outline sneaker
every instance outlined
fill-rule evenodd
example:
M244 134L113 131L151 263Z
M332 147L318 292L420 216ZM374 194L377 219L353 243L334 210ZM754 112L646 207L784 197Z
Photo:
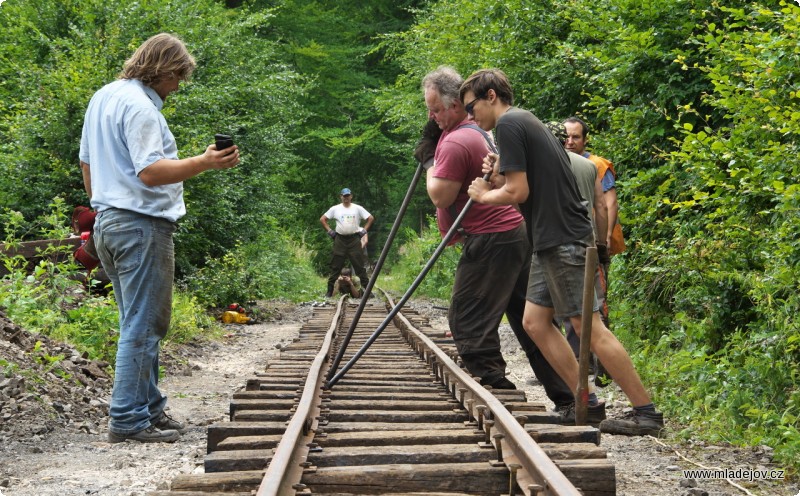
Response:
M602 421L600 425L601 432L611 434L617 434L633 436L652 435L650 436L658 437L664 429L664 422L662 412L652 411L637 412L634 408L630 411L625 413L622 419L610 419Z
M185 424L176 420L163 411L158 420L154 424L157 429L164 430L174 430L181 434L185 434L188 430L185 425Z
M600 424L606 419L606 408L605 401L600 400L597 405L589 405L587 408L587 424L597 427ZM556 411L561 417L561 423L574 425L576 420L575 409L575 403L571 403L567 404L556 406Z
M175 430L160 430L153 425L141 431L131 434L119 434L109 431L108 436L109 443L118 443L130 440L146 443L155 442L175 442L180 438L180 434Z

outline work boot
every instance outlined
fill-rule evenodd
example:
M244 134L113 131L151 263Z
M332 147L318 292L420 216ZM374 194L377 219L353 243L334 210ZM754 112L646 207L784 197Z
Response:
M132 434L117 434L109 431L108 436L109 443L119 443L128 440L136 441L144 443L159 442L174 442L180 439L180 434L175 430L160 430L152 424L150 427Z
M188 430L185 425L185 424L176 420L163 411L160 417L154 424L156 428L163 431L166 430L174 430L181 434L185 434Z
M600 427L601 432L611 434L617 434L633 436L651 435L658 438L664 428L663 414L654 410L650 411L639 411L633 409L625 413L622 419L608 419L601 422Z
M516 385L505 377L501 377L489 381L485 380L481 380L481 385L489 386L493 389L506 390L516 390Z
M589 405L587 408L587 417L586 421L588 425L591 425L596 427L606 419L606 408L605 401L601 400L595 405ZM576 420L575 407L575 402L562 405L556 407L556 411L561 417L560 424L570 425L574 425Z

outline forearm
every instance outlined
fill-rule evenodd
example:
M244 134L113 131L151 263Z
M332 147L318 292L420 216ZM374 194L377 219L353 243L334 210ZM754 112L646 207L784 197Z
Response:
M478 184L487 189L478 197L474 199L480 203L500 205L516 205L524 202L527 198L529 194L526 172L516 171L506 174L506 182L501 186L494 189L488 189L489 183L480 178L476 179L472 184Z
M594 212L594 221L597 231L597 235L596 242L600 244L607 244L607 240L609 236L607 208L605 203L601 201L595 201Z
M610 237L613 230L618 221L618 206L616 190L613 188L603 194L606 201L608 213L607 232L607 237L610 243Z
M364 229L368 231L373 223L375 219L374 220L374 216L370 216L367 220L365 226L364 224Z
M320 218L320 222L326 232L327 232L331 230L327 221L327 219L324 215Z
M486 191L476 200L480 203L496 205L506 205L519 203L514 199L514 195L504 187Z
M195 176L211 168L202 160L202 156L196 156L184 159L161 159L150 165L140 172L139 177L147 186L157 186L178 183Z
M86 163L81 160L80 165L85 190L90 200L91 200L92 196L91 181L91 175L90 168L89 164Z
M608 211L604 196L602 189L602 185L598 176L598 180L595 182L594 203L593 207L594 211L594 222L596 229L596 242L599 244L606 244L608 236Z
M139 173L139 177L146 186L157 186L178 183L211 169L228 169L238 165L240 156L238 146L234 146L221 151L216 150L216 145L210 145L203 154L183 159L161 159L148 166Z

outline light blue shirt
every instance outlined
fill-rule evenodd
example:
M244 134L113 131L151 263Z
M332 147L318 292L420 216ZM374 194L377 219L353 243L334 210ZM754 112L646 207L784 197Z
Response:
M83 126L79 158L90 165L92 197L91 205L98 212L111 208L123 209L169 220L175 222L185 214L182 182L152 187L146 185L137 177L142 170L161 159L178 159L176 142L161 112L163 101L155 91L138 80L128 80L122 79L108 84L95 93L88 106Z

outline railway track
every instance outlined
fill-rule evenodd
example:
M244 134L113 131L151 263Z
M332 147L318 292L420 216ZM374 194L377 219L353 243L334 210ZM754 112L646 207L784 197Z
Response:
M332 389L325 389L325 375L343 334L352 321L357 306L342 298L335 307L318 307L291 344L254 376L246 379L244 390L234 393L230 406L230 421L209 425L205 473L180 475L172 481L170 491L151 492L148 496L279 495L482 495L615 495L615 471L600 444L600 432L593 427L558 425L558 415L547 411L542 403L527 402L524 391L486 390L459 367L453 342L428 326L425 318L405 309ZM379 297L368 300L344 358L349 359L385 318L393 303L387 296L385 305Z

